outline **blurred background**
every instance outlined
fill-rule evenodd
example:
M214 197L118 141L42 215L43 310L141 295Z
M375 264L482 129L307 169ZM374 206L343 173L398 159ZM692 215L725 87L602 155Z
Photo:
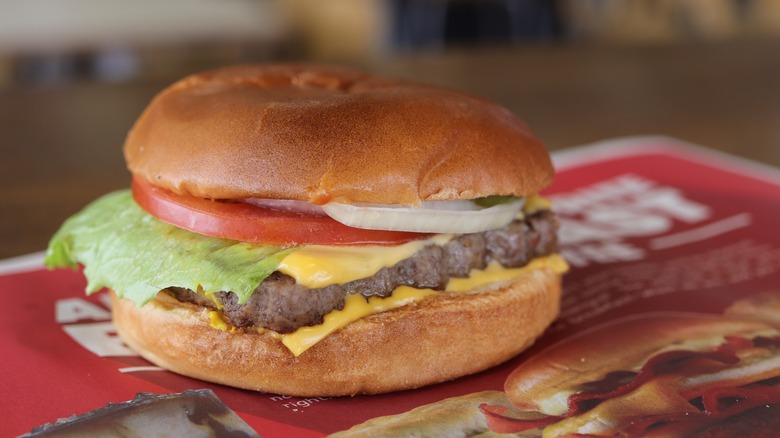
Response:
M126 132L154 94L185 74L225 65L250 62L309 61L335 63L455 88L495 99L526 119L550 149L557 150L608 138L630 135L665 134L780 167L780 0L164 0L0 0L0 258L41 250L63 219L98 195L128 184L121 148Z

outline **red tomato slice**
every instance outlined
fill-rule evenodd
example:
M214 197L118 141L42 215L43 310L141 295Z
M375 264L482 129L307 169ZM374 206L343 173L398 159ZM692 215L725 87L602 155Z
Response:
M185 195L178 195L170 191L154 186L139 178L133 178L132 191L135 201L150 214L167 223L200 234L246 242L275 244L289 246L308 244L337 245L365 245L370 244L395 245L430 236L430 234L353 228L340 223L326 215L311 215L294 212L265 208L238 202L222 202Z

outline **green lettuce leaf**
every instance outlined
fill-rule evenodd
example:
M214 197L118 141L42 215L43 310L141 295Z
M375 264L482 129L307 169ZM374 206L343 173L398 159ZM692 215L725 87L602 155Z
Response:
M482 207L486 208L511 202L518 199L518 197L512 196L492 195L484 197L472 199L472 202Z
M277 246L251 244L199 235L167 224L148 214L135 204L129 190L122 190L101 197L67 220L51 240L44 260L48 268L84 266L84 274L88 281L87 294L93 293L104 287L114 290L119 296L127 298L141 305L154 298L161 289L174 286L187 288L207 294L219 291L231 291L236 293L241 303L245 302L259 284L274 271L282 259L295 249L283 249Z

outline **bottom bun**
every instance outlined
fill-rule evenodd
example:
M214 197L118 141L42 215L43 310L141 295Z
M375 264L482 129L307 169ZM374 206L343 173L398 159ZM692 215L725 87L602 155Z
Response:
M207 381L253 390L296 396L333 396L382 393L415 388L445 381L484 370L510 359L532 344L558 315L561 291L560 276L547 267L533 270L498 289L466 294L441 293L430 296L418 303L362 318L335 332L296 358L273 333L259 333L252 331L221 331L210 326L207 309L176 301L165 294L139 308L129 300L113 298L113 318L118 333L130 347L152 363L177 373Z

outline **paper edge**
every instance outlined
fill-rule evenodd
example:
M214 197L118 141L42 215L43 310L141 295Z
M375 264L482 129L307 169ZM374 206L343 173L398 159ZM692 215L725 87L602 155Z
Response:
M44 266L43 259L44 261L45 250L0 260L0 275L4 275L27 272L43 268Z
M751 178L780 185L780 168L742 157L709 148L673 137L662 135L647 135L643 136L635 136L619 137L573 147L551 153L554 166L557 172L616 158L625 158L650 152L665 153L699 162L703 164Z

